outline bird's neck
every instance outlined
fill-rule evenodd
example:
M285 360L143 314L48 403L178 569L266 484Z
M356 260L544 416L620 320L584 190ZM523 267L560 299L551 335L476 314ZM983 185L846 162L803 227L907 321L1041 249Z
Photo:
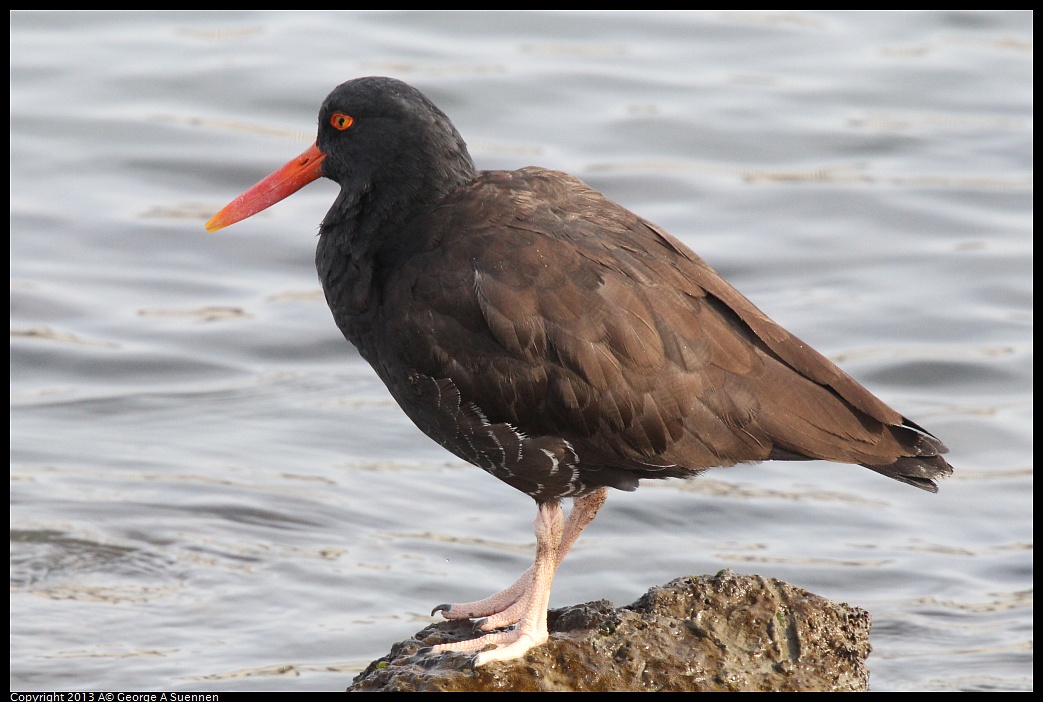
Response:
M348 339L363 351L370 318L378 306L384 281L394 274L396 264L406 259L410 251L423 246L422 227L412 226L415 220L432 210L446 195L478 176L469 157L465 151L456 162L448 163L443 159L438 165L390 172L385 178L379 176L362 188L344 188L322 223L316 254L316 266L327 300L339 327Z

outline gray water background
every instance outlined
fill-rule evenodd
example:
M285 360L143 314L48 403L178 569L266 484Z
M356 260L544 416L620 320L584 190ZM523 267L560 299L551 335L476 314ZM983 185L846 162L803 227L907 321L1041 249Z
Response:
M11 689L341 690L367 663L427 623L434 604L483 596L505 586L532 561L532 501L448 454L414 429L330 319L313 271L314 234L337 189L325 180L233 229L207 235L202 223L231 198L312 143L318 104L336 84L359 75L393 75L421 88L454 120L483 169L539 165L566 170L680 237L769 314L948 444L956 474L933 496L850 465L776 463L712 471L697 480L647 483L634 494L615 493L558 573L551 606L608 598L620 605L675 577L728 569L782 579L873 613L873 690L1026 690L1032 688L1032 316L1033 15L1025 12L644 12L195 12L14 12L11 23Z

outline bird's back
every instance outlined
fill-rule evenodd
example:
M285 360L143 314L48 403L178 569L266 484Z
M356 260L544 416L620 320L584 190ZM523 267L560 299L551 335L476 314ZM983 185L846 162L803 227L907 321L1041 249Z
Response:
M419 427L449 449L539 499L586 492L602 485L633 490L639 478L687 476L706 468L767 459L816 459L859 464L924 489L934 489L932 478L951 472L940 441L898 414L821 355L773 322L679 241L568 175L537 168L484 173L411 221L389 244L373 275L372 324L354 340Z

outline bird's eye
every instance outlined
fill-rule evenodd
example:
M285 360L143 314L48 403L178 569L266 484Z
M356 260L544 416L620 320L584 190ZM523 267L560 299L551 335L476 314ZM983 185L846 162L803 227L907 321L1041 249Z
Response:
M349 128L353 124L354 120L351 116L341 113L334 113L330 119L330 123L335 129L343 131Z

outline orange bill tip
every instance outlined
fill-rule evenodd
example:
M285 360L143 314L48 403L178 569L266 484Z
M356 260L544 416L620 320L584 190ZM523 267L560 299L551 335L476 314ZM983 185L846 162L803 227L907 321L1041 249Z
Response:
M314 144L301 154L241 194L211 218L205 225L208 232L213 232L245 219L277 203L322 176L321 166L326 155Z

